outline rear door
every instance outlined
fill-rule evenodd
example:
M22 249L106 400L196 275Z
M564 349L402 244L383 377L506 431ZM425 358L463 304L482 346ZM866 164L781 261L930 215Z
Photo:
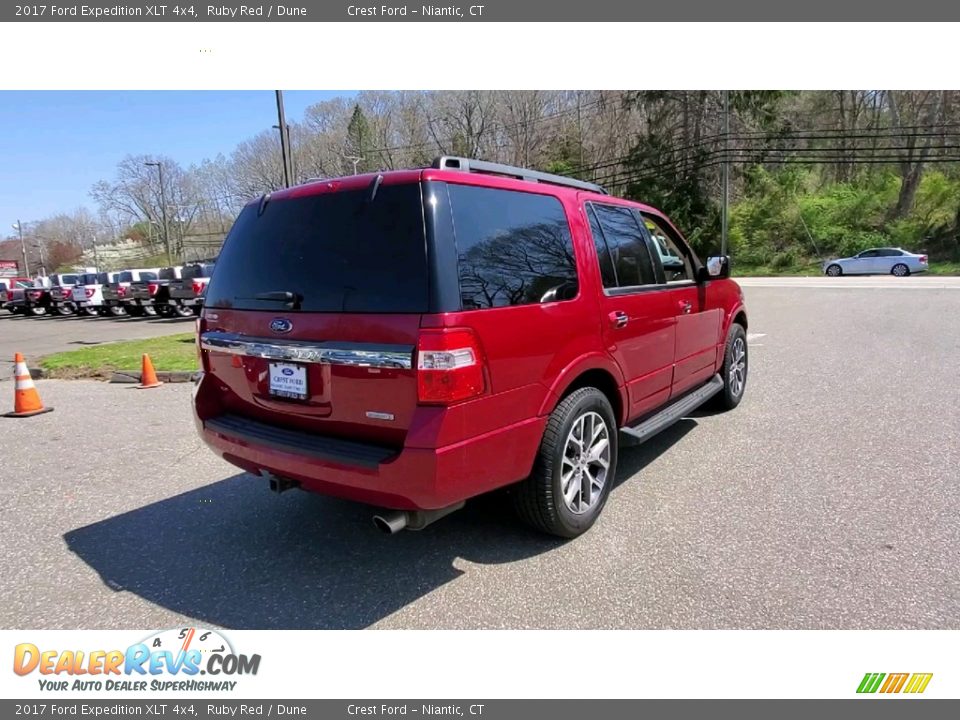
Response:
M225 243L208 287L200 328L205 355L205 368L221 384L223 412L331 436L401 446L417 405L417 385L413 362L421 316L430 306L423 206L420 183L396 183L387 175L374 193L369 183L327 183L250 205L240 214Z
M690 248L671 224L662 216L647 212L642 216L657 265L658 282L664 284L677 319L674 358L674 368L671 395L677 396L708 380L715 372L722 323L722 310L717 306L712 308L708 300L708 286L697 283L695 258Z
M597 253L603 287L601 320L604 343L621 369L627 384L630 420L655 409L669 398L671 388L677 314L674 301L664 286L657 283L653 260L637 216L632 209L622 206L588 202L585 209Z

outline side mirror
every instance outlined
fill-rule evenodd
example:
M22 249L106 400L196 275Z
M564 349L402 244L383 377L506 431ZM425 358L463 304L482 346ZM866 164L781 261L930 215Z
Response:
M702 282L712 279L717 279L728 278L730 273L730 267L729 256L712 256L708 258L705 266L701 267L698 279Z

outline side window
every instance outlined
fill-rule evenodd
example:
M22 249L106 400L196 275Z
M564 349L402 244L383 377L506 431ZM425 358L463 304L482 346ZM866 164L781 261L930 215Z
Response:
M659 256L667 283L691 281L695 280L694 268L691 259L681 247L679 239L675 237L671 229L659 219L644 215L643 219L652 239L652 244Z
M863 258L870 258L877 257L880 251L876 250L868 250L861 253L858 257Z
M611 254L598 221L592 205L587 205L585 210L591 230L598 260L602 282L604 288L616 288L618 284Z
M644 235L632 211L626 208L616 206L592 204L613 262L617 280L620 287L651 285L656 283L653 265Z
M458 270L463 310L467 310L551 302L574 299L579 288L571 235L565 212L560 202L551 196L470 186L448 184L458 255Z

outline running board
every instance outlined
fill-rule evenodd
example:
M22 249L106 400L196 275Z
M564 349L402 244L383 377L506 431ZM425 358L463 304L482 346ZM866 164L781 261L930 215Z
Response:
M705 385L675 401L651 417L634 426L621 428L620 432L628 435L635 440L642 442L668 427L699 407L716 394L723 390L724 384L720 375L714 375Z

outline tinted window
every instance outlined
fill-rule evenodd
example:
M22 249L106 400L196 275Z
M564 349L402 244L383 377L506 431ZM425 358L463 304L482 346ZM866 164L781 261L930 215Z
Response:
M884 257L896 257L904 255L900 250L896 249L886 248L888 249L881 249L879 252L879 256Z
M288 312L283 303L255 297L266 293L293 292L302 296L302 311L353 312L426 312L429 294L422 202L419 184L382 185L371 202L369 189L322 193L303 197L269 201L258 214L259 204L250 205L241 213L230 233L219 256L216 273L207 290L207 306ZM183 277L189 277L185 267Z
M60 279L60 285L75 285L78 281L78 275L67 274L69 275L62 275Z
M157 281L158 277L157 273L150 271L143 271L139 273L139 281L144 282L148 282Z
M863 252L859 254L858 258L871 258L876 257L880 254L878 250L869 250Z
M129 271L123 271L118 274L116 281L121 283L133 281L133 273Z
M171 280L176 279L176 270L173 268L164 268L159 271L159 279L164 280Z
M84 285L97 283L97 274L89 273L91 274L85 274L78 276L78 284L82 284Z
M626 208L604 205L593 205L614 264L618 283L621 287L655 284L655 277L652 262L645 238L633 212Z
M577 295L578 283L571 235L563 207L555 197L528 193L458 185L448 185L457 246L460 290L464 310L569 300Z
M617 280L611 255L598 221L592 207L588 205L586 210L593 238L600 269L603 287L608 288L613 288L617 287Z
M695 279L693 264L681 245L681 241L667 224L658 218L644 215L643 220L652 240L651 245L656 252L663 269L666 283L690 281Z

